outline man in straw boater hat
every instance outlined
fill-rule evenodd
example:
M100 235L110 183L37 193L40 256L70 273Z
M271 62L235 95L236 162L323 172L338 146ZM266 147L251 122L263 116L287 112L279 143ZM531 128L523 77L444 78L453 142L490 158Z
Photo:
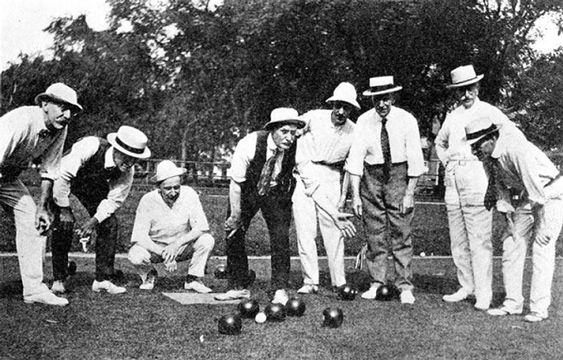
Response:
M482 160L491 162L493 182L499 195L496 204L498 211L505 214L507 222L507 229L503 244L503 280L506 296L502 306L488 311L490 315L497 316L521 314L523 310L522 286L524 265L529 241L533 240L532 251L533 270L530 293L530 313L523 318L529 322L538 322L548 318L548 309L551 302L551 288L555 263L556 242L561 231L563 220L563 177L557 168L542 151L526 139L520 131L510 126L497 127L490 119L479 118L465 125L467 140L475 156Z
M156 271L152 263L164 263L165 269L169 272L177 271L177 262L184 261L191 259L186 279L184 285L184 289L202 293L208 293L212 291L200 281L203 278L207 261L215 243L214 239L209 232L209 226L198 195L191 187L182 184L181 178L186 174L186 169L178 167L171 160L163 160L157 166L155 175L152 179L157 188L142 197L137 208L131 239L133 245L129 252L129 259L136 269L142 280L140 289L153 290L156 277Z
M35 99L37 106L22 106L3 115L0 120L0 203L4 206L12 209L16 228L16 244L23 288L23 298L26 303L40 303L63 306L68 304L68 300L53 294L43 282L43 258L46 242L46 233L52 226L52 217L48 208L52 195L53 182L58 176L63 147L67 134L67 126L73 117L83 109L78 102L76 92L65 84L55 83L47 88L45 92L38 95ZM19 178L20 173L28 167L29 163L40 159L41 193L39 206L37 208L28 190Z
M287 289L289 281L290 267L289 230L291 219L291 199L295 183L292 173L295 163L296 139L297 131L305 126L305 122L299 118L297 111L291 108L276 108L271 112L270 120L262 130L253 132L241 139L237 145L231 161L228 217L225 223L228 284L228 292L215 296L216 300L229 300L250 297L249 287L253 280L248 268L248 259L245 246L245 235L249 225L256 213L260 210L268 228L271 250L271 291L274 302L285 304L288 299Z
M472 65L458 67L451 71L452 83L446 87L454 91L458 106L448 114L435 140L437 154L445 169L445 201L448 217L452 256L457 269L457 277L461 287L455 293L442 296L445 302L458 302L474 295L476 299L475 306L476 310L485 310L489 308L492 298L492 213L491 209L493 205L489 200L490 196L484 201L488 186L488 177L484 164L471 153L471 149L466 139L464 128L470 122L480 118L488 119L496 124L514 124L497 108L479 99L479 82L484 75L477 75Z
M414 193L418 177L425 172L425 169L417 120L408 112L394 105L394 95L403 88L395 85L392 75L370 78L370 89L365 91L362 95L372 97L373 108L360 116L356 124L353 141L347 161L346 168L349 173L353 194L352 206L355 214L362 218L367 237L368 246L366 254L366 263L372 279L370 289L362 294L362 298L375 299L378 288L387 282L387 256L392 253L396 274L395 285L400 291L401 304L413 304L415 300L413 293L411 262L412 258L412 243L411 224L414 212Z
M52 235L53 268L54 282L51 291L58 293L66 293L65 282L67 275L68 253L72 243L75 220L69 201L70 192L74 195L86 209L90 218L74 231L82 239L89 239L96 230L97 236L95 249L96 255L95 279L91 289L96 292L103 290L111 294L118 294L126 292L125 287L117 286L112 282L118 230L118 221L114 213L122 206L130 191L134 175L134 165L138 160L150 158L151 153L147 145L148 140L145 134L138 129L128 126L121 126L116 133L110 133L106 139L95 136L87 136L77 141L61 161L61 175L54 183L54 209L56 221Z
M316 240L317 234L317 226L319 226L327 255L332 287L337 288L346 283L344 260L344 237L355 236L355 226L339 210L344 206L349 182L346 174L341 186L343 166L352 142L352 136L355 124L348 118L354 109L360 109L355 88L351 83L343 82L336 87L332 96L325 101L333 106L331 110L312 110L300 117L308 123L303 134L297 141L296 166L295 176L297 181L293 197L293 215L295 224L304 285L296 292L306 294L318 292L319 274Z

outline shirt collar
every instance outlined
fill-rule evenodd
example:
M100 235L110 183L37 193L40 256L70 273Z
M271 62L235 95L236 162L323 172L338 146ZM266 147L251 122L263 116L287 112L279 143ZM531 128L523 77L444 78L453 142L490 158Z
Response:
M110 146L106 151L104 157L105 161L104 162L104 167L107 169L114 167L116 167L116 165L113 158L113 154L114 150L113 146Z
M501 155L504 151L504 149L506 146L503 141L504 139L500 133L499 131L499 136L496 141L494 150L493 151L491 154L491 157L496 159L500 158Z

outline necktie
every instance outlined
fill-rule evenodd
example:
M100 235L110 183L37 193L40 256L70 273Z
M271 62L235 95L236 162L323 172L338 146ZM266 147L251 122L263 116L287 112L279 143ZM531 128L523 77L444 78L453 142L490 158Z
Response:
M39 131L39 134L38 134L40 138L45 138L49 136L50 135L50 131L46 129L43 129Z
M383 156L384 162L383 166L384 174L384 179L386 183L389 178L390 171L391 165L391 154L389 140L389 136L386 128L387 118L382 116L381 123L381 148Z
M273 172L276 162L282 152L275 148L274 155L269 158L265 163L263 167L257 187L259 196L263 196L267 194L269 190Z
M484 201L484 205L487 210L491 210L496 204L498 198L496 186L497 183L500 179L497 177L499 176L498 171L498 159L491 158L485 163L486 169L487 167L489 177L488 182L488 186L485 194Z

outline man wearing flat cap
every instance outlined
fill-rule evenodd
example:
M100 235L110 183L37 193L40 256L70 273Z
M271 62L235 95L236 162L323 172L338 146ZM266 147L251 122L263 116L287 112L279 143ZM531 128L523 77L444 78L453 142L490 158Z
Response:
M353 194L352 206L355 214L362 218L367 238L366 264L373 281L369 290L362 294L363 299L375 299L378 288L387 282L387 257L392 254L396 276L393 284L399 289L401 304L413 304L415 300L413 293L411 262L412 258L412 238L411 227L414 211L414 193L418 177L426 171L424 163L417 120L408 112L394 105L394 95L403 88L395 85L392 75L370 78L370 89L365 91L362 95L371 97L374 108L359 116L354 133L354 138L346 164L346 168L349 173Z
M43 255L46 243L46 233L51 227L53 219L48 207L51 201L53 182L59 175L59 168L64 144L67 134L67 127L74 115L82 111L82 106L78 104L76 92L65 84L55 83L47 88L45 92L38 95L35 99L37 106L22 106L3 115L0 120L0 204L13 210L16 233L16 244L23 287L23 296L26 303L40 303L63 306L68 304L68 300L52 294L43 282ZM28 190L19 178L20 173L27 168L30 163L41 159L41 193L39 207L36 206Z
M521 314L523 310L523 300L522 291L523 271L529 242L532 241L532 258L533 272L531 281L529 313L523 318L529 322L538 322L548 318L548 311L551 301L551 289L555 263L556 242L561 231L563 222L563 177L557 168L542 151L526 139L520 131L510 126L498 126L488 119L479 118L466 125L465 130L468 142L472 149L473 154L483 161L490 161L492 165L492 175L495 188L499 195L496 204L497 210L506 216L507 229L503 244L503 279L506 295L502 307L488 310L489 315L498 316Z
M91 287L94 292L105 291L110 294L118 294L126 292L126 288L115 285L112 281L118 233L118 222L115 213L122 205L130 191L134 175L134 164L141 159L147 159L151 153L147 145L148 140L145 134L138 129L128 126L121 126L116 133L110 133L106 139L94 136L85 137L76 142L61 161L61 175L54 183L54 210L57 221L52 234L52 242L54 282L51 291L58 293L66 293L65 282L67 275L68 253L72 243L75 220L70 204L69 197L71 192L86 209L90 218L75 231L81 239L89 239L96 230L96 262L95 279Z
M354 109L360 109L355 88L351 83L343 82L336 87L332 96L325 101L333 106L331 110L312 110L300 117L307 122L304 133L297 141L296 166L295 176L297 181L293 197L293 213L304 285L296 292L304 294L317 293L319 283L319 272L316 239L319 226L327 256L332 287L336 289L346 284L344 260L344 237L351 237L355 235L355 226L345 215L338 210L344 206L349 183L347 175L342 181L343 166L351 145L353 132L355 124L348 118Z
M295 163L296 139L297 131L305 126L305 122L299 118L297 111L291 108L276 108L271 113L270 120L262 130L251 133L239 141L231 161L228 217L225 223L228 283L229 290L224 294L217 295L216 300L227 300L251 297L248 288L253 280L249 273L247 255L245 245L245 234L255 214L260 210L268 228L271 250L271 290L274 302L285 304L288 299L287 289L290 270L289 231L291 219L291 199L295 182L292 173Z
M213 291L202 283L206 264L215 242L209 231L209 226L198 195L191 187L181 184L181 178L186 174L186 169L177 167L171 160L164 160L157 165L156 173L152 180L156 183L157 188L142 197L137 208L131 239L133 245L129 252L129 259L136 269L142 280L140 289L153 290L157 273L153 263L164 263L167 272L173 272L177 270L177 262L186 261L191 259L186 279L184 283L184 289L201 293L208 293Z
M452 89L459 105L447 115L435 141L437 154L445 169L445 200L448 217L452 256L457 269L457 277L461 287L455 293L442 296L445 302L458 302L474 295L476 299L475 308L479 310L485 310L489 308L492 297L492 214L490 201L484 201L488 186L488 177L484 164L472 154L466 139L464 128L470 122L481 118L487 119L496 124L514 124L497 108L479 99L479 82L484 75L477 75L472 65L458 67L451 72L452 82L447 88Z

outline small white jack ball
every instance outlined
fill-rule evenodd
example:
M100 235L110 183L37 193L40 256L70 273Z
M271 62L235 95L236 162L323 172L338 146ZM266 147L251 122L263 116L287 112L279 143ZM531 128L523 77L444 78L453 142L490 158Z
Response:
M255 319L256 323L260 323L260 324L265 322L267 318L265 313L264 312L260 312L256 315Z
M420 255L421 257L425 257L426 256L425 252L421 252Z

